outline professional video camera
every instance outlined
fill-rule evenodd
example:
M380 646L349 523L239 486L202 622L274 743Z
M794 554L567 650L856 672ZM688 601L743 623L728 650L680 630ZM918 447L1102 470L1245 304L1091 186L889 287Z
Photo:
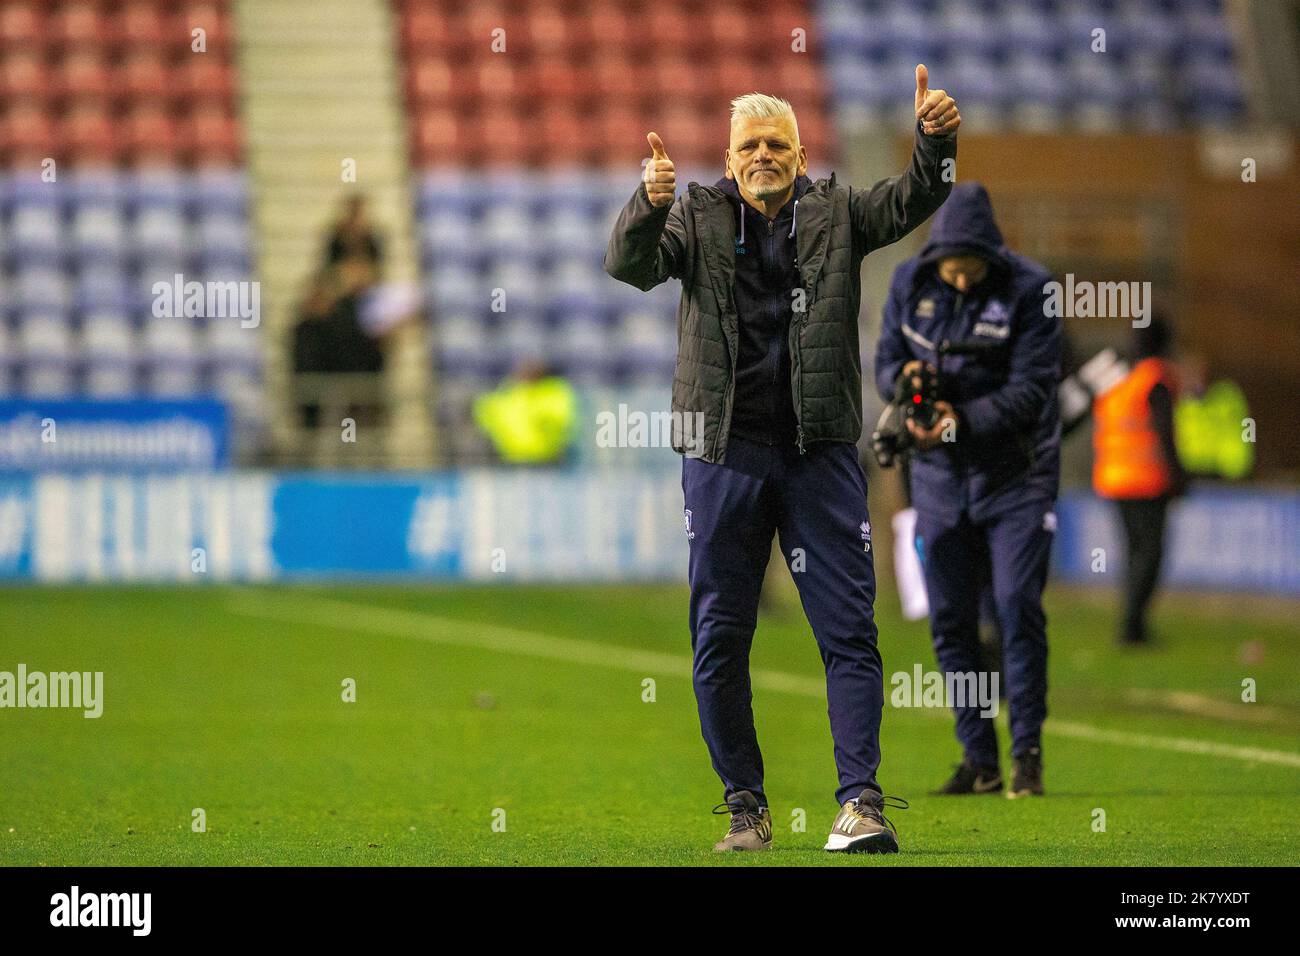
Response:
M995 351L1001 344L974 340L955 342L944 340L936 346L933 363L922 362L919 372L901 373L895 383L893 397L883 410L871 438L872 448L878 463L883 468L892 467L896 456L911 449L915 443L906 421L913 420L923 431L933 428L939 417L935 405L941 398L940 370L945 355L977 355Z
M936 405L938 398L938 374L934 366L923 363L919 371L911 373L900 373L895 383L893 398L885 407L871 436L872 449L881 468L891 467L897 455L911 448L915 442L906 424L908 420L915 421L920 429L931 429L938 420Z

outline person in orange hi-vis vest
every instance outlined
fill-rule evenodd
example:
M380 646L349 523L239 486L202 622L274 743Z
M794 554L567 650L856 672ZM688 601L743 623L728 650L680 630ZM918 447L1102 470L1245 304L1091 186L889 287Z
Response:
M1125 532L1127 560L1123 613L1118 640L1127 646L1148 643L1147 609L1157 586L1163 561L1166 520L1170 501L1186 491L1186 477L1175 450L1172 409L1178 390L1177 370L1168 357L1171 341L1170 327L1158 316L1153 316L1148 326L1134 330L1134 367L1128 376L1094 401L1094 450L1093 487L1098 495L1116 502Z

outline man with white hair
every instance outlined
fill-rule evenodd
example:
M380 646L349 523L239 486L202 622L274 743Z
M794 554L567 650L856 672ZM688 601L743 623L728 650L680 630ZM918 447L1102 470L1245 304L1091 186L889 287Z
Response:
M730 813L730 828L715 850L755 850L770 847L772 831L752 713L749 660L760 591L774 533L778 535L825 664L828 706L839 784L834 797L840 809L824 849L847 852L896 852L897 834L884 816L885 797L876 781L884 681L873 614L875 587L866 483L855 452L863 421L858 325L861 259L911 232L942 204L951 187L960 114L944 90L929 90L926 67L917 65L915 98L916 140L908 171L863 190L809 178L794 111L785 100L754 92L733 101L724 177L713 187L692 183L675 199L675 169L658 134L647 134L652 151L640 186L615 223L604 262L608 273L645 291L673 277L683 282L678 315L678 356L672 391L673 422L703 422L689 437L674 434L674 446L682 452L694 682L703 735L725 791L717 813Z

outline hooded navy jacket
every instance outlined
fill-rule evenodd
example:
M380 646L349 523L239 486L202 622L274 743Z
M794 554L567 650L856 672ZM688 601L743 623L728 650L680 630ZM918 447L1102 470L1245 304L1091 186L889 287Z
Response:
M987 192L979 183L957 184L934 218L930 239L919 256L901 264L894 272L875 360L877 389L886 401L892 400L895 381L906 363L916 358L935 364L938 343L981 343L977 354L944 356L940 369L940 398L952 402L960 421L956 440L925 452L911 452L912 503L927 514L956 516L965 511L978 522L1039 494L1050 502L1058 492L1060 424L1056 393L1060 377L1061 320L1047 315L1044 305L1050 273L1038 263L1010 251L1003 242ZM938 278L937 260L953 255L978 255L989 261L989 272L983 281L963 294Z

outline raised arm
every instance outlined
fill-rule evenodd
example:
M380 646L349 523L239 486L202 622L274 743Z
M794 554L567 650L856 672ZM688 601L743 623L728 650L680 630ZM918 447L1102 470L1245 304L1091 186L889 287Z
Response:
M647 135L653 154L646 165L642 183L620 214L614 226L604 260L604 268L609 275L645 291L673 277L681 277L686 238L683 201L675 198L675 171L657 134L652 132Z
M945 91L928 89L928 69L922 64L916 67L915 113L917 122L916 135L911 161L905 173L878 182L867 190L850 189L850 209L857 240L866 253L897 241L925 221L947 198L955 178L956 135L961 119L954 100Z

